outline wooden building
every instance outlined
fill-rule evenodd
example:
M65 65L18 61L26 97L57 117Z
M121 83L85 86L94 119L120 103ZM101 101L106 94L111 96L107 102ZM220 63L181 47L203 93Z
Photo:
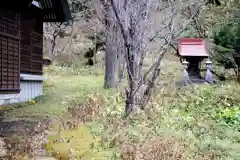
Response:
M71 14L69 10L69 6L67 0L8 0L6 1L0 2L0 105L4 104L20 102L24 102L41 95L42 94L43 70L43 22L49 22L56 23L71 20Z

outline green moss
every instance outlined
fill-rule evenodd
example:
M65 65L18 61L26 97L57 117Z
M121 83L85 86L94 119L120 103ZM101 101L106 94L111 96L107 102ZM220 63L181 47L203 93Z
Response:
M60 134L56 134L54 135L48 136L48 142L45 146L45 149L55 157L62 160L67 160L70 158L75 159L79 159L83 158L92 159L101 157L105 158L109 152L107 152L102 148L101 147L99 139L96 136L95 138L91 135L90 130L87 126L83 125L76 129L74 129L61 131Z
M48 137L48 142L45 147L47 151L53 155L54 156L60 159L69 159L70 154L71 150L72 150L75 156L80 156L78 157L86 156L88 150L90 149L91 145L94 141L94 140L89 131L87 127L83 126L82 126L77 129L61 131L60 134L52 135Z

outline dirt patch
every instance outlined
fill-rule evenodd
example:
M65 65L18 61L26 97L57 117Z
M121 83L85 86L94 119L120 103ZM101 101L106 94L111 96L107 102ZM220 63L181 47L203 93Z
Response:
M47 134L46 132L51 124L51 121L47 120L46 120L42 122L34 122L30 123L25 121L3 122L4 121L0 122L1 127L3 127L3 132L1 132L0 145L0 159L7 160L20 160L26 157L36 157L36 156L40 157L47 156L48 154L42 147L45 142L46 144L47 138Z
M103 105L103 99L97 95L93 95L92 97L88 97L88 98L84 103L80 103L77 101L72 101L70 105L71 107L68 108L68 111L75 120L82 122L84 122L92 120L92 118L98 114L99 114L99 110L101 105Z
M0 128L1 128L0 132L0 136L3 137L10 137L16 134L18 135L22 135L27 132L31 131L35 126L38 123L36 122L23 120L15 121L6 121L2 120L1 122L0 120Z

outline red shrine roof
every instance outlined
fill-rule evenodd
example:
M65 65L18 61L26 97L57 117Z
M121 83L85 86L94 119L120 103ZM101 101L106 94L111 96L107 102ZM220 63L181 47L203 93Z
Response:
M209 56L206 50L205 43L206 42L202 39L196 38L181 38L180 40L179 38L178 44L178 48L180 56L188 56L203 57L207 57Z

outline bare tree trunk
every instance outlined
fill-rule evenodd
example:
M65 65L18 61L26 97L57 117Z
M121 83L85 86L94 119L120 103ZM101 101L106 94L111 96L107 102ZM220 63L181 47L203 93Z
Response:
M108 5L106 5L106 17L105 15L106 30L112 34L110 35L105 34L106 38L106 42L105 57L105 69L104 84L104 88L115 88L117 84L116 78L117 64L117 54L115 51L116 47L113 42L114 42L115 38L113 35L115 35L116 30L114 30L115 25L114 22L113 18L112 11Z
M116 81L116 71L117 57L115 52L114 54L114 51L111 45L110 46L111 42L111 39L109 38L108 37L106 43L105 60L105 69L104 84L104 88L115 88L117 84ZM110 45L109 43L110 40Z

